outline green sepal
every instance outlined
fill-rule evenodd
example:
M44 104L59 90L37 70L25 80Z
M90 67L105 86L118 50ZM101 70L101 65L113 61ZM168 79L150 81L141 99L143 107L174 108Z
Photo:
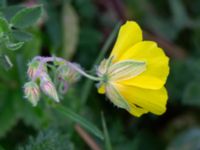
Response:
M129 110L129 106L127 102L124 98L118 91L112 83L108 83L105 87L106 87L106 94L111 101L115 105L120 108L122 108L128 110Z
M140 74L146 70L146 63L144 61L128 60L124 60L126 61L122 61L112 65L110 67L107 74L108 74L109 80L109 81L118 80L126 80L134 77Z

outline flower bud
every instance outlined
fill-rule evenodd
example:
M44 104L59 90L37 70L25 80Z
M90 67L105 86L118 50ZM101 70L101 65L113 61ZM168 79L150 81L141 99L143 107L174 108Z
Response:
M66 81L68 82L66 83L72 84L79 80L80 76L80 74L75 70L71 67L66 64L65 64L61 66L60 67L58 70L58 77L65 80Z
M36 60L31 61L28 65L28 69L27 73L30 79L32 79L36 76L37 72L39 74L42 72L47 72L47 69L45 65L44 64L40 64L40 62ZM39 69L41 70L38 70Z
M59 100L57 92L55 87L53 83L48 75L48 74L43 73L41 77L40 78L41 82L40 80L40 86L43 92L48 96L52 98L57 102L59 102Z
M29 82L27 82L24 86L24 90L25 98L29 99L27 100L31 102L33 106L36 106L40 98L40 90L38 86L35 82L31 81Z

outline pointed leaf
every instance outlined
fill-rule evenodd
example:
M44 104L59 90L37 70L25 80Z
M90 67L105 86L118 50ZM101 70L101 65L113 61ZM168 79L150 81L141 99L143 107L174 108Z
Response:
M30 8L25 8L17 12L16 15L15 15L11 18L11 22L14 27L21 28L26 28L32 25L37 22L37 21L40 17L42 13L42 8L41 6L38 6Z
M96 136L100 138L100 139L104 139L103 134L97 127L90 122L88 121L84 118L74 112L68 108L61 106L57 106L57 108L56 106L57 110L64 114L64 115L73 121L80 124L81 125L86 129L92 133Z
M6 7L0 8L0 12L2 16L4 16L9 22L11 18L20 10L26 7L23 6L21 5L11 5Z

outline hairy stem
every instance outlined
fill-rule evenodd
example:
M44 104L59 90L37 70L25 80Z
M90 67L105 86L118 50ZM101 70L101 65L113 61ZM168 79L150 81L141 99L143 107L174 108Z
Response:
M89 74L88 75L85 71L84 72L82 68L77 65L68 61L65 60L65 59L57 57L45 57L37 56L33 59L39 61L40 61L40 65L38 69L34 78L35 79L37 78L43 65L48 62L55 62L53 61L64 63L68 65L72 68L78 72L82 75L92 80L97 81L101 81L101 78L99 77L93 76Z

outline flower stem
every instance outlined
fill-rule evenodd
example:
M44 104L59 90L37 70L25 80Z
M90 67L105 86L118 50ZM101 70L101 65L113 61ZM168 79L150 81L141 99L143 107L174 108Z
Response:
M81 69L78 65L65 60L65 59L57 57L44 57L39 56L35 57L35 60L39 60L41 62L40 66L41 65L47 62L51 62L55 61L59 62L63 62L65 63L78 72L82 75L88 78L89 79L96 81L100 81L103 80L99 77L96 77L86 73L86 72L82 70L84 69ZM40 70L40 67L39 68Z
M78 72L82 75L90 79L96 81L98 81L103 80L99 77L96 77L89 74L88 74L75 64L68 62L68 66L69 65Z
M103 80L99 77L96 77L88 74L84 72L78 72L80 73L84 76L92 80L96 81L100 81Z

